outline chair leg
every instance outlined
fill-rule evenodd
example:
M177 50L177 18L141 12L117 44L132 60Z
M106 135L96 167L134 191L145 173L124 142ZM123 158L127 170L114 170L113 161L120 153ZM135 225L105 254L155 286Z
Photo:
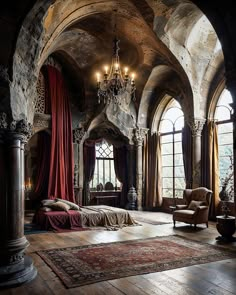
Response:
M206 222L206 226L208 229L208 222Z
M175 219L174 221L173 219L174 228L176 224L176 223Z
M194 228L196 231L196 224L194 224Z

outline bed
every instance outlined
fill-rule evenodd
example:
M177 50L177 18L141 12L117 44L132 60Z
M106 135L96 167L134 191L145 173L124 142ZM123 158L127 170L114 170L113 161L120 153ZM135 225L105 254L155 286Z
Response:
M95 206L87 206L81 207L80 211L75 210L61 211L51 211L47 212L39 210L34 214L33 222L37 225L43 230L52 230L58 232L73 230L80 230L84 228L93 227L105 227L108 229L113 230L121 228L125 226L138 225L135 221L131 216L127 210L119 208L102 205Z

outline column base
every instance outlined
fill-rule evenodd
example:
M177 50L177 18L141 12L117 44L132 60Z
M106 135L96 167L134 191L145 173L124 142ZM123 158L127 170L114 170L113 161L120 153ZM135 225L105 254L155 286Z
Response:
M25 256L22 262L17 264L2 266L0 268L0 288L6 288L13 287L29 282L34 279L37 275L37 269L34 267L33 262L31 257L27 256Z

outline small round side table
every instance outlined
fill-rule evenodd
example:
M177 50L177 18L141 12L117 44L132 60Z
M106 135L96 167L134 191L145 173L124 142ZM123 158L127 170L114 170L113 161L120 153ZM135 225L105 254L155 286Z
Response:
M233 235L235 231L235 218L234 216L230 216L220 215L221 216L216 216L217 220L216 228L221 235L222 236L219 236L215 239L222 241L227 241L231 242L232 241L236 241L236 239Z

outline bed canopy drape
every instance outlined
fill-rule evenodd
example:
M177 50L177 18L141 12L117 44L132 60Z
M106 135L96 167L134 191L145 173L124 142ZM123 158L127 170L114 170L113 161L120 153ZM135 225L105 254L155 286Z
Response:
M48 96L47 101L50 101L50 106L52 119L51 138L50 167L49 171L48 198L52 199L57 198L65 199L74 202L73 177L74 173L73 152L72 124L68 92L61 72L54 67L47 64L44 69L46 73L46 96Z

